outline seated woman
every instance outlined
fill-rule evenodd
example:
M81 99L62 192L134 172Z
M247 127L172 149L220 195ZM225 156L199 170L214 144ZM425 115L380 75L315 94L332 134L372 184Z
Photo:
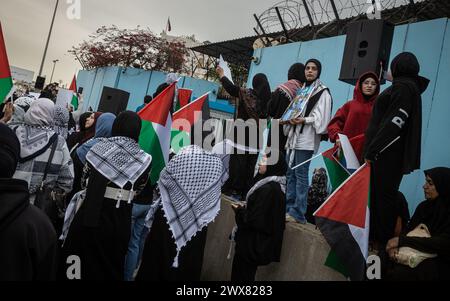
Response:
M450 168L441 167L425 171L426 181L423 187L426 199L417 208L409 224L405 234L394 238L389 241L386 248L391 261L385 278L391 280L449 280L450 261ZM434 254L438 257L426 259L415 268L411 268L405 265L395 264L398 253L399 247L408 247L425 253ZM407 237L406 234L416 228L419 224L425 224L430 232L431 237L427 238L421 237Z
M254 281L258 265L266 265L272 262L279 262L280 258L285 226L285 215L286 205L285 201L286 179L286 173L287 165L284 157L281 153L277 164L273 165L260 165L259 173L256 178L256 183L248 193L246 199L248 205L244 206L233 205L236 215L237 231L235 237L236 244L231 277L231 281Z

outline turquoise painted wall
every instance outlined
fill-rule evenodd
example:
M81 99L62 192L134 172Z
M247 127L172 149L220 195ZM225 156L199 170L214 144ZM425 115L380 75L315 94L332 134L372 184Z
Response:
M418 58L421 65L421 74L431 80L430 85L422 96L423 102L422 169L404 177L400 190L404 193L410 205L410 211L413 212L419 202L424 199L422 188L424 178L422 170L439 166L450 167L450 136L448 132L450 125L450 22L445 18L405 25L397 26L395 30L391 52L391 60L398 54L404 51L413 52ZM353 96L353 86L349 85L338 80L345 43L345 36L335 37L304 42L295 43L256 50L253 56L260 57L260 64L251 64L248 86L251 87L251 80L256 73L264 73L268 76L272 91L280 84L286 81L288 68L295 62L304 62L310 58L318 58L322 63L323 67L321 79L330 89L333 99L333 113ZM311 165L311 171L317 167L324 166L320 159L314 161ZM331 143L322 143L320 152L331 147ZM385 84L383 89L389 86Z
M145 95L153 95L159 85L165 81L166 73L155 71L149 71L133 68L111 67L105 67L89 71L83 70L78 73L77 82L78 87L84 87L83 93L85 102L84 107L85 110L91 106L94 110L97 109L101 95L104 86L120 89L129 92L130 96L127 109L134 111L143 101ZM188 88L193 90L193 97L198 97L208 92L212 92L209 96L209 101L215 101L217 98L217 94L219 86L217 83L210 82L203 80L186 77L181 77L177 87L182 88ZM227 106L227 109L232 109L232 106Z

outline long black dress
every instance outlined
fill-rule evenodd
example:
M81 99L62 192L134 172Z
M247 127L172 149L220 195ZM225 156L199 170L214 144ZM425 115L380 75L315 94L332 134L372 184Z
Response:
M206 242L207 230L206 226L202 231L198 232L186 246L182 248L179 257L179 265L177 269L172 267L174 258L176 255L176 246L162 209L158 209L155 214L154 220L149 234L145 243L142 262L135 281L199 281L201 274L204 250Z
M107 179L91 166L90 171L89 182L84 202L75 216L62 249L62 254L60 271L59 275L62 279L66 279L66 270L68 266L66 263L68 256L73 255L79 256L81 263L81 280L111 280L122 281L124 278L124 265L130 237L132 204L124 201L120 201L120 207L116 208L117 201L112 199L105 198L104 195L107 187L119 188ZM150 168L135 182L135 188L146 184ZM126 191L132 187L129 182L124 188Z
M236 244L231 281L254 281L257 266L266 265L272 262L279 262L281 251L285 226L285 195L282 191L279 184L274 182L269 182L258 189L249 197L246 209L241 209L236 212L236 222L238 229L235 239Z

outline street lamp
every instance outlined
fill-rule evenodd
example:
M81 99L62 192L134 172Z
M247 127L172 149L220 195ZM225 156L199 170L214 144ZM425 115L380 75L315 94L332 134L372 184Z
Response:
M44 64L46 56L49 43L51 36L52 31L55 18L59 2L59 0L57 0L56 3L53 15L49 32L44 51L43 57L41 63L41 64L38 75L41 76L42 74Z
M54 65L53 66L52 75L51 73L50 83L52 83L52 80L55 68L57 62L59 62L59 60L57 59L52 61Z

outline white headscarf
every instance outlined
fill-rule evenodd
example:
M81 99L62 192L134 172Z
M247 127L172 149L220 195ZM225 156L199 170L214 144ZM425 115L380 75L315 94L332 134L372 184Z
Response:
M171 84L177 81L178 79L178 77L176 73L169 73L168 75L167 73L166 79L166 83L170 85Z
M30 125L46 127L51 127L53 124L55 105L50 99L42 98L37 100L32 103L29 109L24 116L24 120L25 124Z
M33 98L27 97L20 97L14 101L14 112L12 118L9 123L9 125L11 125L20 124L24 122L24 116L26 112L30 107L30 106L34 100Z

